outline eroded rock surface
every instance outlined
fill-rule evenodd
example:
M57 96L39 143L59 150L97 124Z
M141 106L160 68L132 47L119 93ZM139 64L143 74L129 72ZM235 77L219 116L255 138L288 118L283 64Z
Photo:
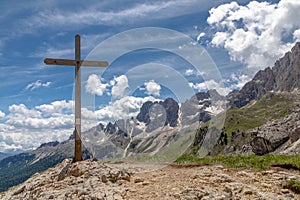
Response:
M86 161L71 163L71 159L68 159L55 167L48 170L42 173L38 173L19 186L15 186L1 196L0 199L22 199L26 200L39 199L102 199L122 199L126 193L126 187L119 187L126 182L130 181L130 173L123 169L113 168L99 162Z
M8 191L0 195L0 199L97 199L299 199L300 196L285 188L286 180L300 180L300 171L286 170L278 168L273 168L263 171L255 171L248 169L227 169L220 165L208 166L169 166L153 164L139 163L118 163L112 164L99 162L85 161L73 163L69 160L65 160L64 162L42 173L36 174L24 183L18 186L12 188Z

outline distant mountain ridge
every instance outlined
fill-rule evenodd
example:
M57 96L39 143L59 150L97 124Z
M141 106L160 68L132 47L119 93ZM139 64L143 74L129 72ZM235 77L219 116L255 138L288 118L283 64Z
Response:
M56 141L42 144L36 149L32 151L11 156L5 158L0 161L0 192L5 191L9 187L16 185L24 181L32 175L37 172L43 171L59 163L63 160L67 158L72 158L74 154L74 140L71 136L70 139L60 143ZM83 147L83 158L86 159L90 158L90 154L87 152L85 147Z
M178 139L182 128L194 125L198 126L201 123L207 122L213 114L209 110L210 106L215 106L212 102L213 97L218 100L225 100L215 91L199 92L179 106L179 105L173 98L168 98L163 101L158 101L154 102L148 101L142 105L136 118L126 119L120 119L113 123L110 122L106 125L100 123L98 126L84 133L83 134L83 138L92 153L96 159L119 157L144 153L151 154L155 154L165 147L174 142Z
M0 192L5 190L9 187L13 186L20 183L24 181L28 178L33 174L37 172L45 170L53 166L68 157L72 157L73 153L73 143L70 141L66 141L54 147L50 145L46 144L41 145L39 148L30 152L19 154L13 156L7 157L0 161Z
M256 73L253 79L244 85L242 89L239 91L236 90L230 93L227 97L230 105L236 107L240 108L248 104L253 100L257 100L270 91L287 91L289 92L300 87L300 41L291 49L291 51L286 53L283 57L276 61L272 69L269 67Z
M0 152L0 161L7 157L11 156L11 154L4 153Z

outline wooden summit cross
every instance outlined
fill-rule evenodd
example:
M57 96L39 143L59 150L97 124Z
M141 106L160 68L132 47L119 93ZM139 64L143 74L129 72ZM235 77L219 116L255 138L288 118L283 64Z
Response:
M106 67L108 66L108 62L104 61L95 61L81 60L80 40L80 36L76 34L75 39L75 60L64 59L46 58L44 61L45 64L50 65L52 65L75 66L75 128L74 132L75 136L75 143L74 162L83 160L82 159L82 151L81 130L81 77L80 68L81 66L85 66L96 67L94 66L102 67Z

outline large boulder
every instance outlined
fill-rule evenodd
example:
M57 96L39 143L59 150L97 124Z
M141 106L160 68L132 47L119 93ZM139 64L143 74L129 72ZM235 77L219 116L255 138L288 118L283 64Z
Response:
M250 144L252 147L252 151L257 155L263 155L273 151L272 145L270 141L262 137L255 137L250 143Z
M292 144L293 143L299 140L300 138L300 128L297 128L295 131L290 134L290 138Z
M252 146L252 151L257 155L262 155L275 151L276 149L290 139L288 138L290 137L283 137L279 139L271 141L265 138L261 137L256 137L250 142L251 148Z

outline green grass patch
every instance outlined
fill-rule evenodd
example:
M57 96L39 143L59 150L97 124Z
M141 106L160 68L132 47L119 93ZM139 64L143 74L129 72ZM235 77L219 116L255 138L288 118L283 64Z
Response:
M285 187L284 188L290 189L292 191L298 194L300 194L300 181L294 180L288 180L286 183Z
M252 105L247 107L241 108L229 108L226 112L224 127L226 128L226 132L230 137L232 134L232 132L245 131L258 127L262 125L271 120L275 120L285 116L291 113L295 107L293 97L290 97L279 94L269 92L265 95L258 101ZM224 113L214 116L214 121L218 121L218 119L224 117ZM201 127L209 126L211 121L209 121L201 125ZM222 128L221 126L217 128Z
M267 94L254 104L248 107L237 109L239 108L231 108L226 112L226 118L224 126L226 127L226 133L230 136L232 132L237 132L237 130L244 131L258 127L264 124L268 121L281 118L291 113L294 108L293 99L290 97L283 96L282 94L271 93L267 93Z
M196 155L189 155L185 154L180 157L176 160L176 163L181 164L220 164L225 166L229 168L251 168L257 170L263 170L268 168L274 165L284 164L285 165L289 164L297 167L300 168L300 157L298 156L292 156L278 155L268 154L263 156L251 155L227 155L209 156L202 158L201 158Z

